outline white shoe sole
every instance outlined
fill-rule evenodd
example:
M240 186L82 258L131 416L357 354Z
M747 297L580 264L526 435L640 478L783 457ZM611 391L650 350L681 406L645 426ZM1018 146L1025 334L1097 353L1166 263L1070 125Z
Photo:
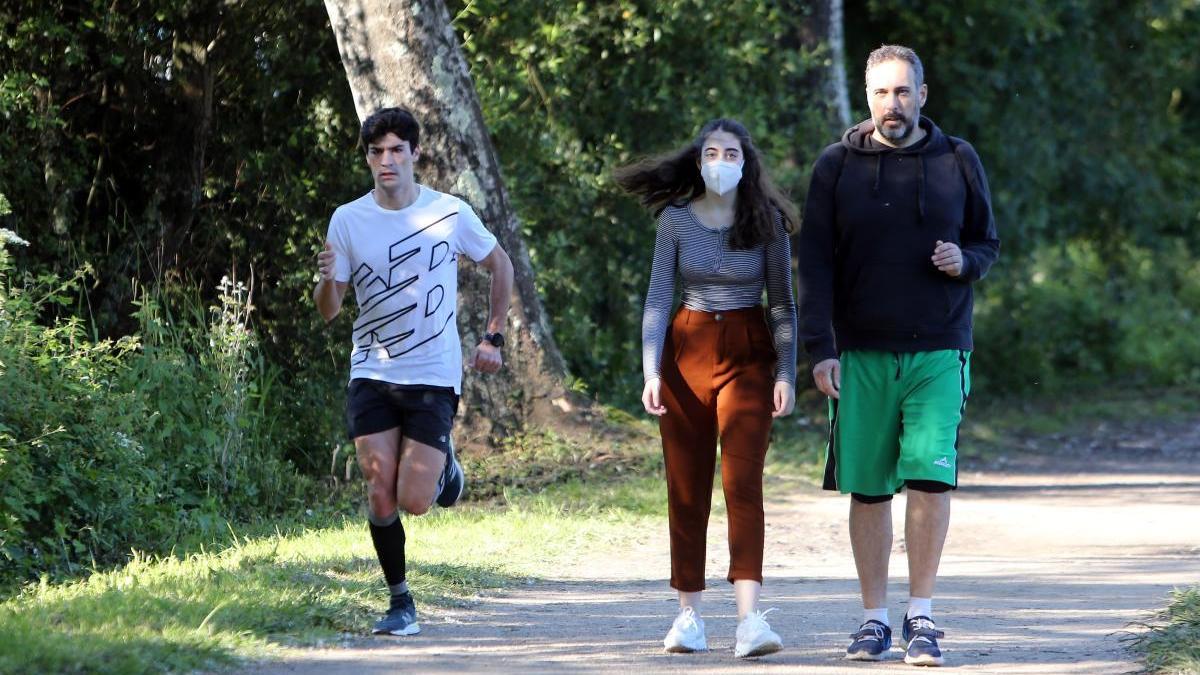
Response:
M466 482L465 477L465 472L462 468L460 463L455 459L454 461L457 466L457 473L460 474L459 489L452 499L446 499L446 495L439 494L435 499L435 504L442 508L449 508L458 503L465 491ZM448 501L448 503L443 506L441 502Z
M871 654L867 652L858 652L854 653L847 653L844 658L845 660L856 661L875 662L884 660L886 652L882 652L878 654Z
M708 651L706 640L702 640L697 643L690 644L680 641L671 640L669 638L663 641L665 653L691 653Z
M668 646L665 646L665 652L670 653L682 654L708 651L706 646L699 648L694 648L683 645L672 645Z
M944 657L936 657L929 655L924 655L916 657L913 657L906 654L904 660L906 664L917 666L938 667L944 664Z
M743 654L736 650L734 654L736 658L750 658L762 656L777 652L782 649L782 645L780 641L773 640L769 640L748 649Z
M402 629L387 631L373 631L373 634L378 635L409 636L417 634L421 631L418 623L415 622Z

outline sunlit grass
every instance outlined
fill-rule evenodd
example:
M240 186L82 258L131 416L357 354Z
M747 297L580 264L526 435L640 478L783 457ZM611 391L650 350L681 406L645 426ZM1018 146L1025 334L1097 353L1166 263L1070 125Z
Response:
M1157 615L1156 620L1149 624L1145 632L1132 634L1127 640L1133 650L1144 657L1147 672L1161 674L1200 673L1200 586L1174 591L1168 606Z
M97 573L82 582L33 585L0 605L0 672L96 672L115 673L228 668L245 658L267 657L282 646L315 644L366 633L386 601L378 568L365 524L354 518L285 534L232 539L222 551L156 558L137 555L122 569ZM405 521L409 539L409 583L422 607L458 604L484 590L501 588L539 577L581 554L623 545L631 534L653 523L662 509L654 504L652 479L625 486L556 488L557 496L515 496L507 509L473 507L443 511Z

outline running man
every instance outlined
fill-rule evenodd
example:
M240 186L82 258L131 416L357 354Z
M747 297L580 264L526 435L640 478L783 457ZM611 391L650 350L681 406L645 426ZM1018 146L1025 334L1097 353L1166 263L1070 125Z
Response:
M420 155L418 122L408 111L389 107L372 114L362 125L360 138L374 181L374 190L334 210L323 251L318 254L319 280L313 294L318 310L328 323L339 314L347 287L353 285L358 309L353 331L346 409L346 422L368 489L370 534L390 592L390 604L386 616L373 626L376 634L411 635L419 632L414 603L406 582L405 533L398 511L421 516L435 503L446 508L457 502L465 487L464 473L454 454L450 434L461 391L462 355L456 321L458 257L463 253L491 273L490 314L483 341L476 347L469 364L483 373L495 373L502 367L503 328L512 290L513 269L509 258L467 203L414 182L414 166Z

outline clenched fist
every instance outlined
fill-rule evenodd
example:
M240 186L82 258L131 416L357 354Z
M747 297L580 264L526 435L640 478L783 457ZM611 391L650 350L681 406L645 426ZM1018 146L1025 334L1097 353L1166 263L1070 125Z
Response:
M334 278L336 257L336 253L327 241L324 245L324 250L318 253L317 259L319 276L321 280L332 281Z
M935 266L941 271L952 277L957 277L962 274L963 266L963 258L961 250L958 245L951 242L943 242L937 241L933 255L931 259Z

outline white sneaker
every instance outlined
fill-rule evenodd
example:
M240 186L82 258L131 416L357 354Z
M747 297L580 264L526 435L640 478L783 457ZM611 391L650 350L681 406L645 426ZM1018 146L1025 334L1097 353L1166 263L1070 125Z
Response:
M703 620L697 615L691 607L685 607L679 613L663 642L666 651L672 653L688 653L708 650L707 645Z
M762 656L776 652L783 648L780 636L772 630L764 617L768 613L775 610L773 608L762 612L752 610L740 623L736 632L736 643L734 656L738 658L746 658Z

